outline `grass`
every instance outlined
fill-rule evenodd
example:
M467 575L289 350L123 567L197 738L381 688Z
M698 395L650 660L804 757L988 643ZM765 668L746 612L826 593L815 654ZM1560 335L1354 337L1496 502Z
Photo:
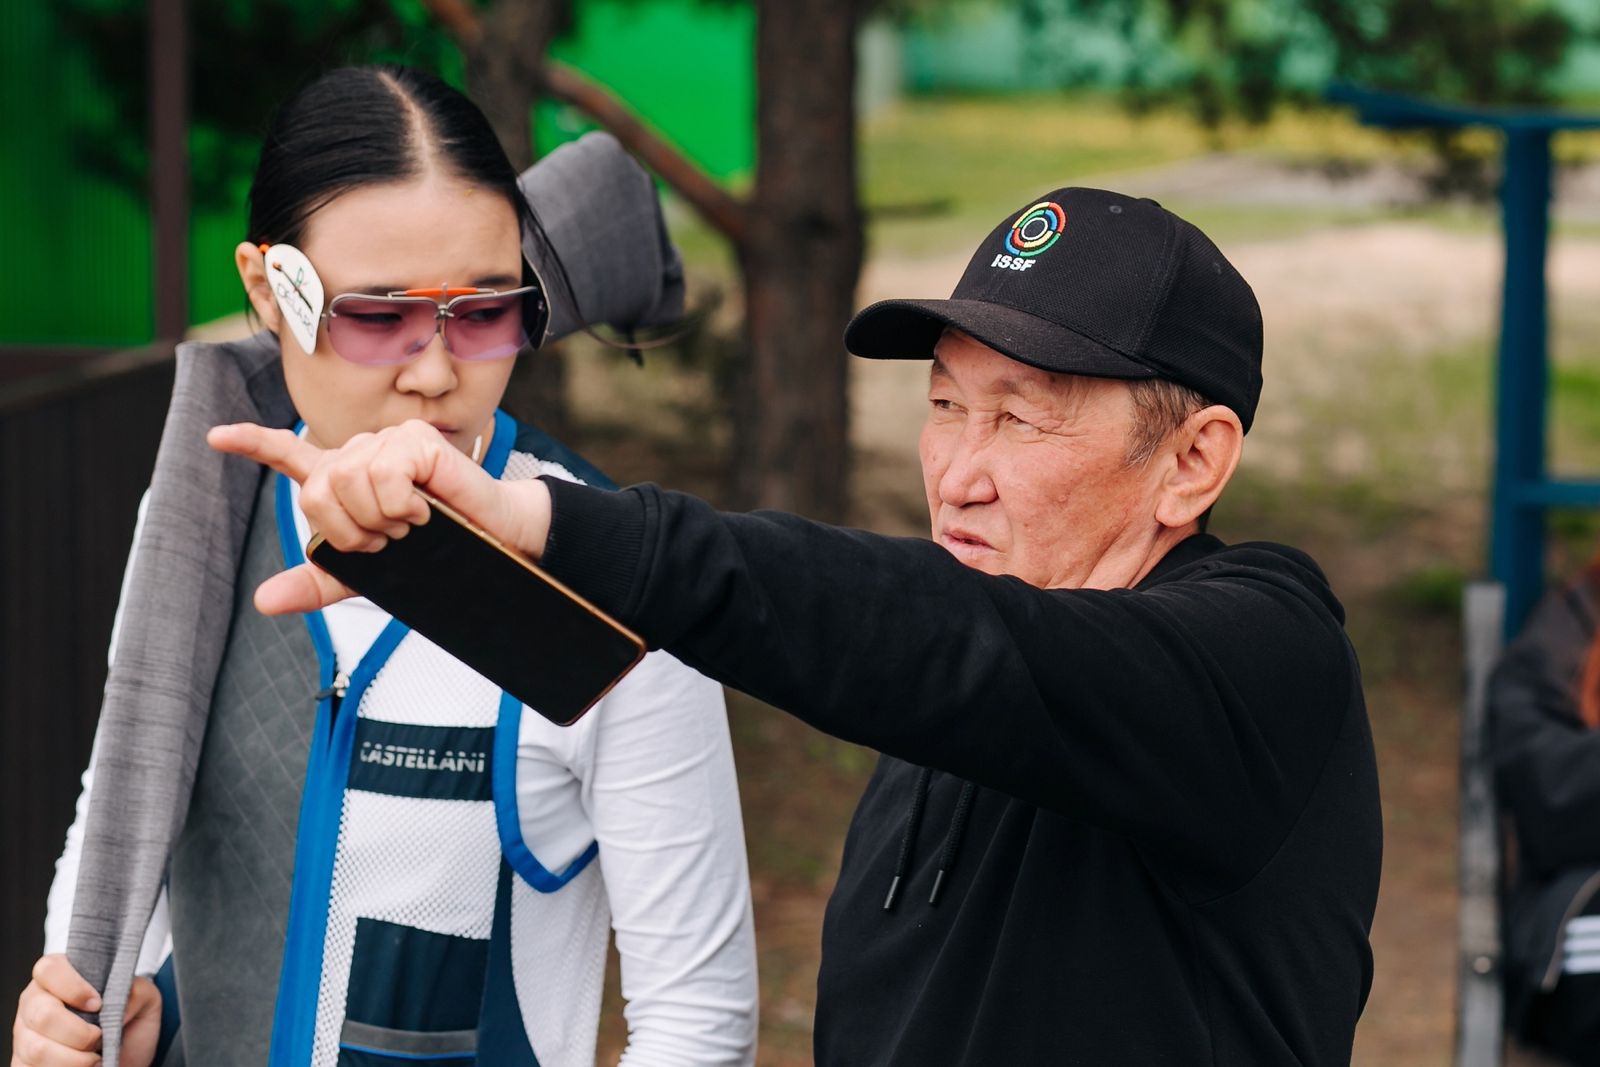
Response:
M1101 95L1034 94L1017 97L922 97L903 101L863 123L862 164L863 199L872 222L869 233L873 250L892 255L914 255L969 243L1028 197L1068 183L1116 186L1120 176L1221 151L1249 151L1280 159L1316 165L1330 158L1372 160L1381 156L1386 140L1334 112L1287 112L1262 128L1233 124L1215 131L1202 130L1183 113L1168 109L1132 117L1113 98ZM1303 212L1241 207L1216 211L1204 225L1251 236L1270 235L1289 227L1349 221L1348 213L1335 212L1319 222L1306 219Z
M1117 176L1218 151L1250 151L1276 159L1313 165L1333 160L1358 165L1394 155L1393 139L1361 127L1337 111L1286 111L1260 128L1233 123L1215 131L1203 130L1179 110L1158 110L1134 118L1114 99L1105 95L1056 93L1013 96L910 97L863 120L859 159L863 204L869 220L869 242L874 252L911 255L965 246L1026 197L1061 185L1094 181L1113 184ZM702 277L732 278L735 270L722 239L679 202L670 207L673 234L691 270ZM1291 227L1359 221L1371 213L1329 212L1310 220L1304 211L1240 208L1216 213L1209 222L1249 235L1269 236Z
M906 98L862 120L859 165L871 253L912 256L965 247L1028 197L1063 184L1117 184L1119 178L1149 168L1221 152L1250 154L1283 164L1351 171L1396 158L1422 167L1428 156L1420 142L1361 127L1349 111L1338 109L1283 109L1259 127L1236 122L1205 131L1180 109L1162 109L1134 116L1110 95L1087 93L1037 93L1006 96L923 96ZM1176 197L1166 205L1194 221L1220 242L1289 237L1317 228L1396 219L1421 221L1462 232L1487 232L1499 228L1498 206L1446 204L1423 207L1354 207L1186 202ZM674 236L695 276L727 284L737 273L724 241L680 203L673 203L671 220ZM1555 139L1558 159L1582 162L1600 157L1600 133L1567 133ZM1557 221L1554 236L1600 236L1600 220ZM1484 132L1468 139L1474 151L1497 154L1498 138Z
M1132 117L1115 99L1098 94L1055 94L907 98L863 123L862 177L868 206L951 198L958 203L987 200L1091 176L1126 172L1218 151L1254 151L1293 161L1318 161L1331 158L1370 161L1392 154L1387 138L1364 129L1339 112L1284 112L1263 127L1229 124L1213 132L1202 129L1180 111L1163 109Z
M1467 577L1462 568L1453 560L1437 560L1428 563L1404 575L1393 584L1391 591L1398 610L1411 614L1454 620L1460 609L1462 593Z

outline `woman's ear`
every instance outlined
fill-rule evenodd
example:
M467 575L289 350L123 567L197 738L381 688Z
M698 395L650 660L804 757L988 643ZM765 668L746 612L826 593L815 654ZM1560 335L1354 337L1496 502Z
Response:
M1180 529L1199 519L1215 502L1230 479L1241 457L1243 432L1242 425L1236 413L1223 405L1211 405L1194 413L1169 437L1165 447L1168 458L1167 471L1162 480L1155 516L1164 527Z
M280 322L280 312L268 281L264 254L259 246L242 241L235 249L235 260L242 284L252 307L266 328L275 334L279 332Z

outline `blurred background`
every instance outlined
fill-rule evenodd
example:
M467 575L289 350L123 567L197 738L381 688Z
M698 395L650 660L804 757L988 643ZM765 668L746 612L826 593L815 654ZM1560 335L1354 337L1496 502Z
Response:
M1499 348L1506 247L1502 216L1503 137L1496 129L1450 123L1401 132L1372 129L1328 90L1350 84L1476 107L1600 115L1600 8L1586 0L295 0L9 0L0 27L0 846L0 987L9 1006L40 946L45 894L91 741L116 590L166 404L175 342L249 334L232 259L260 136L274 104L328 66L395 60L436 70L483 105L519 167L587 129L610 128L656 172L689 274L690 330L639 364L586 338L523 359L506 406L565 438L621 483L655 479L732 507L775 505L896 534L926 531L915 449L925 366L848 361L839 340L850 311L883 296L946 296L982 234L1052 187L1085 183L1153 197L1206 230L1257 289L1266 322L1266 394L1241 467L1212 524L1225 540L1283 540L1311 551L1346 601L1378 745L1387 832L1373 990L1357 1038L1357 1064L1447 1063L1455 1039L1462 586L1487 570L1498 351L1543 364L1546 339L1526 330ZM731 712L747 825L761 964L763 1065L808 1064L819 929L848 817L875 757L732 694ZM1548 265L1548 370L1523 406L1548 412L1537 473L1577 478L1600 467L1600 137L1580 128L1553 132ZM1595 553L1600 523L1587 507L1542 506L1532 520L1535 576L1567 576ZM621 1047L620 1016L607 1014L601 1061Z

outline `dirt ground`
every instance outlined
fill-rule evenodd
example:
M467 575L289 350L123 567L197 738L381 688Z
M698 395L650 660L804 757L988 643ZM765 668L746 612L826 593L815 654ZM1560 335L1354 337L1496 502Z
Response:
M1502 251L1492 227L1445 228L1429 222L1384 221L1223 245L1259 293L1267 332L1266 390L1234 496L1219 509L1215 530L1228 539L1270 538L1296 543L1320 559L1347 604L1350 631L1361 656L1380 763L1386 835L1383 879L1373 938L1377 973L1357 1038L1354 1063L1403 1066L1448 1063L1453 1033L1455 822L1459 652L1453 596L1456 586L1430 593L1420 578L1443 566L1452 575L1481 571L1488 435L1487 367L1498 314ZM763 990L762 1065L788 1067L809 1063L809 1031L822 909L834 878L844 826L873 757L736 697L731 706L750 846ZM885 532L921 534L925 518L913 444L925 405L923 364L857 361L854 366L855 522ZM873 258L864 272L858 303L893 295L945 295L965 265L965 249L917 259ZM597 451L626 477L652 477L717 494L716 471L682 445L629 443L616 434ZM1600 239L1557 241L1550 262L1552 300L1581 319L1600 302ZM579 372L574 379L578 407L601 421L655 387L636 384L617 393L615 379ZM1472 369L1465 400L1445 396L1438 371L1459 365ZM607 1049L617 1049L621 1030L608 1028Z

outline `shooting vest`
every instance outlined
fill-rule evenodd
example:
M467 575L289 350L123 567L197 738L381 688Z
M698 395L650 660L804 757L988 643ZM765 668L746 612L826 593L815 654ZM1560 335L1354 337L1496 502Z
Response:
M250 604L255 587L269 575L303 560L288 482L275 474L264 478L247 536L233 614L188 816L171 861L173 968L180 1036L164 1063L376 1067L425 1061L435 1067L593 1063L593 1014L578 1001L598 1000L604 957L571 949L604 937L610 919L593 843L556 873L546 869L522 837L515 790L522 705L432 644L392 619L347 678L338 672L323 615L263 617ZM535 456L512 448L520 427L500 413L485 467L496 476L531 476L540 470ZM522 428L518 445L558 451L563 465L598 474L540 433Z

